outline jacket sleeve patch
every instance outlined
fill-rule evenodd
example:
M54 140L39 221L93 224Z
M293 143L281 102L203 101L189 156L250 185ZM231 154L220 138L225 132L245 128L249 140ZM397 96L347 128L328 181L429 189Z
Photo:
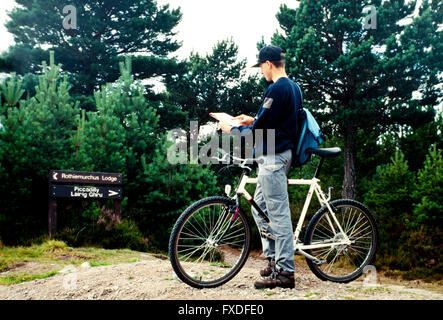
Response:
M273 102L273 99L268 97L267 99L266 97L263 103L263 108L267 109L271 109L270 108Z

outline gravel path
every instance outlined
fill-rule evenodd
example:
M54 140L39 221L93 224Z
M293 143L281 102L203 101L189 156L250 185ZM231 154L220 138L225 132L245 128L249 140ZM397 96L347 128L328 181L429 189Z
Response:
M348 284L338 284L319 280L311 272L303 260L296 259L296 288L292 290L279 288L273 289L257 290L253 288L253 283L258 277L258 270L264 266L265 262L257 256L250 256L245 266L235 278L223 286L213 289L194 289L179 281L175 275L168 259L157 255L147 254L141 254L138 262L114 265L91 267L86 263L79 267L67 266L53 277L7 286L0 286L0 300L26 300L30 299L39 300L45 299L54 300L137 300L141 299L170 300L261 300L271 299L288 300L294 299L301 300L325 299L329 300L346 299L369 300L443 300L442 291L430 290L418 287L412 282L403 282L399 285L388 284L378 280L376 285L366 285L362 278Z

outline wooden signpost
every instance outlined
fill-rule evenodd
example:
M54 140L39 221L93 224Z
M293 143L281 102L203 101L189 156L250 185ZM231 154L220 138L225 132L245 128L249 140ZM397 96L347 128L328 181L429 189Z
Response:
M56 232L57 222L57 216L56 212L57 204L56 198L66 198L87 200L114 199L114 212L120 216L121 210L122 188L118 187L122 184L122 173L81 172L75 171L51 170L49 176L49 205L48 220L49 238ZM92 186L94 185L101 185L99 186ZM81 186L76 184L82 184Z

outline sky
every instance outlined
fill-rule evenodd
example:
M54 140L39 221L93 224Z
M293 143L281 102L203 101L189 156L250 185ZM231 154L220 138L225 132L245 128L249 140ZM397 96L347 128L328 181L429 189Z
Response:
M176 39L183 40L183 47L177 51L178 56L184 58L193 50L201 54L204 54L212 51L212 47L219 41L227 39L232 37L234 41L239 47L239 56L241 59L246 58L251 66L256 59L257 52L257 43L264 37L265 42L269 43L272 36L277 30L281 30L275 16L279 10L280 5L284 3L290 7L295 9L298 5L298 1L294 0L225 0L221 1L217 0L158 0L159 4L169 3L171 8L175 8L180 7L183 15L181 23L177 27L178 34Z
M269 43L272 36L279 26L275 16L279 9L280 5L284 3L293 8L298 6L298 0L222 0L157 0L158 5L170 4L170 8L180 7L183 15L182 20L174 31L178 32L176 39L182 41L182 47L174 54L183 59L188 57L192 50L202 55L211 52L213 47L218 41L225 40L232 37L239 48L239 59L246 58L250 66L256 60L257 51L256 44L264 37L265 42ZM2 6L0 13L0 52L4 51L14 43L12 35L8 33L4 25L8 18L7 13L16 5L14 0L1 0ZM81 28L81 20L77 23Z
M2 4L2 8L0 11L0 53L7 50L8 47L14 43L12 34L8 33L4 25L8 18L7 13L7 11L10 11L15 5L15 1L11 0L1 0Z

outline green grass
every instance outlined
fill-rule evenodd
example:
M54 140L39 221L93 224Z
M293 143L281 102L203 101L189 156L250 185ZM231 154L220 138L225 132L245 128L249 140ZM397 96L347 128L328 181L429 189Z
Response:
M121 263L132 263L140 261L138 258L132 258L128 259L122 259L117 262L115 259L111 259L111 261L102 260L96 261L89 261L89 264L91 267L104 266ZM115 254L113 257L115 258Z
M352 287L354 288L348 287L347 286L347 290L350 292L354 293L371 294L375 294L379 293L384 292L390 293L392 291L388 288L385 288L381 286L370 287L368 286L359 286L357 287Z
M307 298L316 296L320 296L322 294L318 292L311 292L309 293L308 293L304 296Z
M0 246L0 274L0 284L6 285L50 277L58 273L64 266L69 265L79 266L86 261L93 267L124 263L131 263L139 261L142 253L126 249L109 250L91 247L85 248L74 248L68 247L63 241L50 240L43 243L29 246L8 247L4 246ZM42 270L33 272L32 270L24 272L14 269L27 263L28 262L36 262L41 266L46 267L43 274Z
M89 265L92 267L102 266L111 265L111 263L110 262L102 261L89 261Z
M8 285L21 283L38 279L42 279L50 277L57 274L59 270L53 270L47 273L39 274L18 273L14 273L10 275L7 275L0 277L0 284L3 285Z

